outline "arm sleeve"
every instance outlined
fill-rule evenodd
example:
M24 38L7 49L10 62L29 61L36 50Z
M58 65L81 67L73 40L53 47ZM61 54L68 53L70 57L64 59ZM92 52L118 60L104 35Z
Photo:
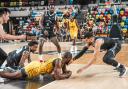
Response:
M81 57L88 49L88 47L86 46L73 58L75 60Z

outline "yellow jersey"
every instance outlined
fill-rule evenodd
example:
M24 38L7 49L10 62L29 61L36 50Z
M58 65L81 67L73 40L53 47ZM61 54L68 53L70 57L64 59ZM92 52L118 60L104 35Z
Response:
M76 20L72 21L69 21L69 31L71 39L77 38L78 32L78 28L76 22Z
M76 24L76 20L72 21L69 20L69 30L74 30L78 31L78 28Z
M31 63L24 67L25 71L27 75L27 78L30 79L39 76L41 74L51 73L53 70L54 67L53 65L54 60L58 59L58 58L48 59L46 62L39 62L39 61L34 61L30 63ZM60 58L59 58L60 59Z

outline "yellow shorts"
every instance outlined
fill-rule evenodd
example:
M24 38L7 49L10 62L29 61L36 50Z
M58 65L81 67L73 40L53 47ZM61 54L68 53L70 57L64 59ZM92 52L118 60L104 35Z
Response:
M70 30L70 35L71 39L77 38L78 32L78 30Z

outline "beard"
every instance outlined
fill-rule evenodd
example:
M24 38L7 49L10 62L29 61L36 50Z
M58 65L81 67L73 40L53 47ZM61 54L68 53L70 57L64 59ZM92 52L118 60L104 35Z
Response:
M35 51L34 50L30 50L30 52L34 53Z
M53 14L54 12L54 10L50 10L50 14Z
M93 45L93 42L89 42L88 44L89 46Z

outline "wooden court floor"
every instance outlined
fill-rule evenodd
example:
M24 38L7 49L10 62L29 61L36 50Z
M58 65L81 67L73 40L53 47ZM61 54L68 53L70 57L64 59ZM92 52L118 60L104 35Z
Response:
M68 69L73 71L71 78L63 80L60 80L54 81L44 86L43 86L39 88L42 89L77 89L127 89L128 87L128 74L123 78L119 78L118 75L119 73L112 69L114 69L114 68L110 66L103 63L102 58L105 53L101 53L101 55L99 55L98 59L91 67L79 74L76 73L77 69L78 69L86 64L92 57L92 53L86 53L79 59L75 61L70 65L69 65ZM44 59L47 59L53 57L57 57L56 47L50 42L46 42L44 45L43 49L45 53L44 55ZM126 66L128 66L128 44L122 44L122 48L121 50L117 55L116 60L125 65ZM9 44L0 44L0 47L4 49L7 53L26 44L27 43L11 43ZM71 46L71 43L69 42L64 42L60 43L62 50L62 52L69 51ZM38 55L36 54L32 54L31 56L32 60L38 60ZM79 45L78 46L78 50L81 50L83 46L83 44ZM37 88L22 88L25 89L36 89L40 87L36 87ZM88 49L91 50L93 49Z

